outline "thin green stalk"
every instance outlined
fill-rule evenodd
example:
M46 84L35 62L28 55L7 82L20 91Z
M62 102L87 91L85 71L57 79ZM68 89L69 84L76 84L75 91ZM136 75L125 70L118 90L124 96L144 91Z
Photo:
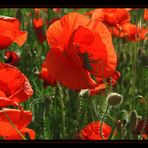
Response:
M102 134L102 128L105 116L106 115L109 108L109 105L107 105L107 107L102 119L100 127L100 134L102 139L104 140L104 136Z

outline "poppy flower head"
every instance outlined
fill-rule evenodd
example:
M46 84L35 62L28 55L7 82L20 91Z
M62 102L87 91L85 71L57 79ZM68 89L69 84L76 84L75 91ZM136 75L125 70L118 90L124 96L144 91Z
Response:
M105 8L103 9L95 9L92 15L92 19L97 19L105 23L105 24L109 26L113 26L118 27L120 25L125 24L123 23L128 23L130 20L130 16L128 10L124 9L110 8Z
M41 18L36 18L38 19L33 19L33 24L35 33L40 43L43 43L46 39L46 37L43 32L43 19Z
M98 21L91 21L86 17L78 13L71 13L66 15L59 20L50 25L46 33L47 37L48 43L51 47L50 51L48 53L46 58L47 68L49 72L56 80L60 82L65 86L75 90L79 89L83 89L94 88L97 84L94 79L91 75L97 77L101 77L103 80L103 77L110 77L114 71L116 67L117 57L113 46L110 32L104 24Z
M26 40L27 38L27 32L23 31L20 30L20 25L19 20L18 20L15 18L3 16L0 16L0 49L5 49L9 47L13 42L15 42L20 46L22 46Z
M92 122L85 126L80 132L80 138L84 140L103 140L100 134L100 125L101 125L100 121L94 121L96 122ZM102 135L104 136L104 140L107 140L109 137L111 133L112 129L110 126L105 123L103 123L102 130Z
M8 139L22 139L14 127L15 126L23 135L24 135L26 131L27 132L30 134L31 134L32 139L34 138L35 134L33 130L26 128L32 120L32 113L29 111L23 111L23 114L20 110L5 108L2 110L0 110L0 136L5 138ZM14 126L13 125L12 127L12 123L13 123ZM10 121L11 119L11 123Z
M43 19L41 18L35 19L34 17L33 22L33 24L35 28L39 28L43 26Z
M148 21L148 9L146 7L144 10L144 20L147 21Z
M5 55L4 59L5 57L5 62L9 64L14 65L14 66L18 64L16 63L18 63L20 59L17 53L13 51L7 51L6 50Z
M133 42L138 40L142 40L146 39L147 40L146 36L148 33L148 29L142 28L144 27L140 28L140 27L130 23L125 23L127 24L122 25L122 30L125 34L125 36L128 40L133 41Z
M15 102L15 101L19 103L20 102L22 102L28 99L32 96L33 92L33 91L29 82L26 76L20 72L17 68L8 64L0 63L0 96L1 100L0 103L0 107L5 107L2 105L10 105L9 103L13 104L12 103L12 101ZM11 72L11 76L10 74Z

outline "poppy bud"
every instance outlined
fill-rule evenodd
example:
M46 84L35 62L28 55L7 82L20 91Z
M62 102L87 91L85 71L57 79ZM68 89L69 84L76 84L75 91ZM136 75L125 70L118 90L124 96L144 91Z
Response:
M136 111L137 110L133 110L131 113L129 123L129 127L131 131L134 131L136 128L138 124L138 115Z
M117 106L115 105L120 105L122 103L123 99L122 95L121 95L117 93L110 93L107 97L107 101L108 105Z

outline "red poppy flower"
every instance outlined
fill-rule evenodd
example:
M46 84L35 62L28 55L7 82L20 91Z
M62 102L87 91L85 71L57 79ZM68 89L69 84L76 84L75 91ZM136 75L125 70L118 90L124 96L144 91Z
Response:
M9 105L13 105L17 103L14 102L20 103L18 102L23 102L31 97L33 93L33 91L29 82L27 78L20 70L15 67L8 64L0 63L0 107L4 107Z
M71 89L82 89L93 88L98 85L96 81L90 76L105 78L110 77L114 72L116 67L117 59L112 42L110 33L104 24L98 21L91 21L86 17L78 13L71 13L66 15L59 20L55 22L48 27L47 34L46 33L48 42L52 49L48 53L46 59L47 67L49 72L56 80L60 82L65 86Z
M16 52L12 51L7 51L6 50L5 55L4 59L5 57L5 62L9 64L14 65L14 66L17 65L18 61L19 63L20 58Z
M22 138L18 132L17 132L18 129L20 133L21 133L24 137L26 132L27 133L29 134L31 139L34 139L35 137L35 133L32 129L26 128L27 124L28 126L29 124L32 120L32 113L30 111L26 111L22 112L20 110L4 108L3 110L0 110L0 137L3 137L5 139L22 139ZM11 124L12 121L13 125ZM11 119L11 122L10 121ZM17 130L16 129L17 127Z
M102 9L95 9L92 15L92 19L97 19L103 22L107 25L110 26L114 26L118 28L121 27L119 26L125 23L128 23L130 20L130 15L128 11L128 10L121 8L122 9L118 8L106 8Z
M0 16L0 51L1 49L5 49L7 48L14 42L15 42L20 46L22 46L26 40L27 38L27 32L23 31L20 30L20 24L19 20L16 20L18 19L12 17Z
M124 23L126 24L122 25L122 30L124 33L126 38L131 41L143 40L147 40L148 38L146 38L146 36L148 33L148 29L142 28L144 27L140 28L140 27L130 23Z
M147 21L148 21L148 9L145 8L144 11L144 20Z
M40 43L43 43L46 39L46 37L43 33L43 19L41 18L37 18L39 19L33 19L33 24L36 35Z
M124 38L126 39L134 42L138 40L146 40L148 39L146 35L147 35L148 31L148 29L143 27L141 29L140 27L130 23L126 23L120 26L120 30L114 27L110 28L109 29L112 35L114 35L116 37Z
M96 121L91 123L90 123L83 128L80 133L80 138L84 140L103 140L100 134L100 129L101 123L100 121ZM112 129L110 126L105 123L103 123L102 128L102 134L104 138L104 140L107 140L109 137L111 133Z
M39 75L39 78L43 79L44 88L45 88L49 85L54 86L56 85L56 80L50 75L46 66L46 62L43 62L41 71Z

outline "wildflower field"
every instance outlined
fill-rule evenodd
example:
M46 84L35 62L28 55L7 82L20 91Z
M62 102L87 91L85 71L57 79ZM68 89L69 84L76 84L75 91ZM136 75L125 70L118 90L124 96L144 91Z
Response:
M0 11L0 139L3 140L126 140L144 140L148 139L148 9L140 8L57 8L1 8Z

